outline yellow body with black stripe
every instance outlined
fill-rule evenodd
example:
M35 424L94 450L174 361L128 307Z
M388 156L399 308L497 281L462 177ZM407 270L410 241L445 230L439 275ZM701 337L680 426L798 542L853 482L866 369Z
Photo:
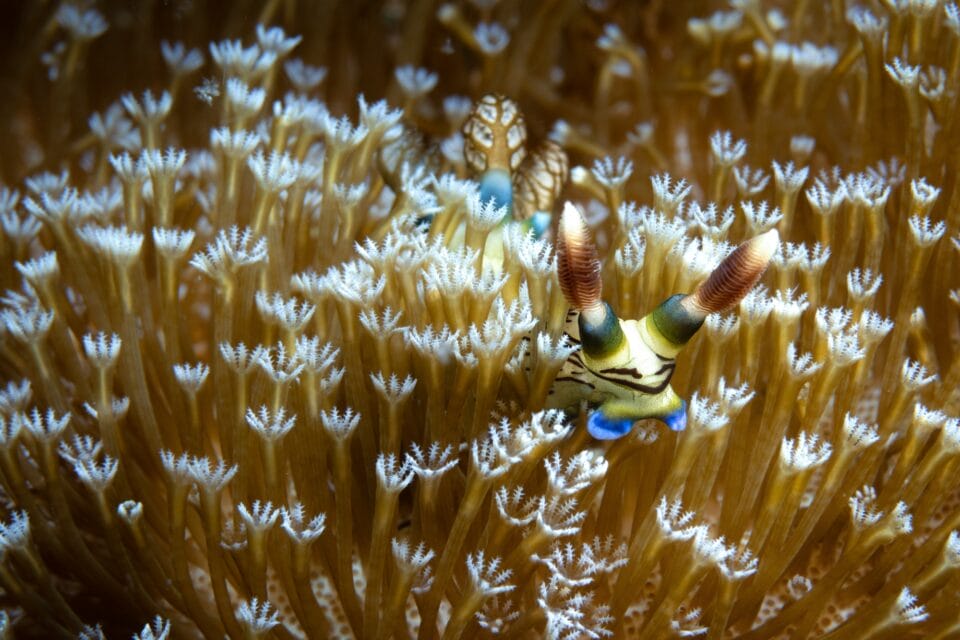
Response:
M548 407L575 410L583 399L596 406L606 420L626 423L648 418L656 418L666 421L684 408L684 403L669 384L675 367L675 358L680 348L662 337L649 316L637 320L618 320L625 340L600 358L594 358L581 349L573 353L564 364L548 397ZM572 311L568 313L565 331L575 344L580 344L579 312Z

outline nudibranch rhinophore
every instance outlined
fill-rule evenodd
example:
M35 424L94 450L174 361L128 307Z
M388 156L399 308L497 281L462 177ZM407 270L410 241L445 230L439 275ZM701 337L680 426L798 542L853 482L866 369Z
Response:
M581 347L567 359L557 377L547 405L555 408L576 409L585 398L591 407L587 423L589 434L598 439L615 439L627 434L636 421L649 418L661 419L671 430L680 431L686 427L686 403L670 385L677 355L696 332L710 313L721 312L737 304L760 279L779 243L779 233L774 229L746 241L731 252L693 293L673 295L662 302L651 312L638 320L618 318L609 304L603 300L600 261L584 219L576 206L567 202L560 219L557 243L558 276L563 294L571 307L565 328L571 339Z
M514 101L498 95L485 95L476 104L463 125L464 145L464 157L470 170L479 177L480 195L482 201L493 200L496 207L512 207L512 173L518 170L526 155L526 127L522 113Z
M480 202L492 201L494 207L505 207L509 213L503 221L519 221L538 238L549 228L554 204L569 177L569 160L564 149L553 141L546 140L528 153L527 146L527 133L525 121L518 105L512 100L501 95L487 94L477 101L463 124L464 157L471 174L478 179Z

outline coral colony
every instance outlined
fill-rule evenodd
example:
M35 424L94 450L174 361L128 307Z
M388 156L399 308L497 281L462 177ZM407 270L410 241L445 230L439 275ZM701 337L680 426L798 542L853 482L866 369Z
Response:
M960 8L939 0L640 2L609 0L348 2L295 0L139 3L70 0L14 3L4 9L0 194L0 638L184 638L703 638L788 639L960 638L960 47Z

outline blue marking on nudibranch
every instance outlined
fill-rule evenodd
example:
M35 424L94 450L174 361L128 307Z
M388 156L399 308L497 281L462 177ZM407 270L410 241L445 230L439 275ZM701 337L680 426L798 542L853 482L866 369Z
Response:
M681 405L679 408L663 417L662 420L672 431L682 431L685 429L687 422L687 402L681 399Z
M629 418L623 419L610 419L603 415L602 411L596 410L589 413L587 424L587 429L591 436L599 440L612 440L620 438L627 434L631 430L634 420Z
M509 172L502 169L492 169L485 172L480 179L480 200L484 203L492 199L496 207L508 207L508 212L512 210L512 205L513 199L511 178Z
M549 212L537 211L529 219L529 223L535 237L539 238L546 232L550 225L551 220L551 216Z

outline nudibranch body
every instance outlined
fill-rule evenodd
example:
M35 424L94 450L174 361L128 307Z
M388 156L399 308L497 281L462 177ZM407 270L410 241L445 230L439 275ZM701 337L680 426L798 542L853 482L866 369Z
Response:
M602 410L592 411L588 420L588 430L597 439L614 439L626 434L636 420L644 418L659 418L673 430L683 430L686 421L685 402L677 395L669 384L675 367L675 355L679 350L667 344L645 326L646 320L617 320L622 340L607 353L592 358L583 348L578 312L570 311L565 328L572 342L581 344L581 349L570 356L558 374L549 396L548 406L568 408L576 406L580 400L586 399L591 406L601 406Z
M615 439L627 434L638 419L657 418L673 430L683 430L686 424L686 404L670 385L677 355L702 324L708 314L734 306L759 280L778 244L778 233L773 230L747 241L734 250L691 295L673 295L640 320L619 319L608 303L603 301L599 259L582 216L573 204L566 203L560 222L557 244L559 280L565 297L573 309L567 316L566 332L581 349L570 356L558 375L548 401L552 408L576 409L584 398L593 407L588 418L588 431L597 439Z

